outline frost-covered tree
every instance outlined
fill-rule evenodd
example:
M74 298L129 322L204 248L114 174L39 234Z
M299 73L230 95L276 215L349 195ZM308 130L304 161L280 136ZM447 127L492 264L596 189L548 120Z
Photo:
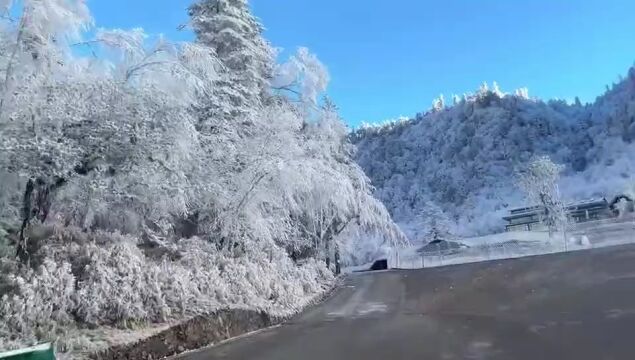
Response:
M189 10L190 18L190 25L196 36L197 42L209 47L227 70L219 81L218 94L222 101L218 104L207 104L213 108L212 116L228 116L232 118L239 116L244 116L268 98L269 82L273 75L275 51L262 36L263 28L257 18L251 14L248 4L246 0L199 0L190 6Z
M454 94L452 97L453 101L453 106L454 106L458 105L461 101L461 99L458 95Z
M428 243L434 241L446 240L445 241L456 239L452 232L450 221L448 217L439 206L431 202L426 202L424 205L422 210L417 214L417 226L420 227L420 237L423 243Z
M521 88L520 88L515 91L516 96L523 99L529 99L529 92L527 88L525 87Z
M30 87L45 86L55 72L63 70L65 57L63 45L77 38L82 30L91 23L92 19L84 2L77 0L24 0L21 5L21 14L17 20L11 19L11 9L15 9L15 5L10 1L5 3L6 15L3 19L5 28L0 39L3 54L0 66L1 71L0 118L8 108L23 100L16 96L21 93L20 89Z
M56 100L60 92L59 79L73 75L73 66L65 66L68 58L68 43L79 36L79 32L92 21L83 1L69 1L47 0L43 1L25 1L21 3L21 11L17 20L4 16L0 40L0 134L0 163L4 177L10 181L18 180L18 189L25 190L19 204L15 196L8 195L12 200L5 206L22 211L8 211L13 215L21 216L20 249L24 249L23 231L34 218L43 221L48 215L51 201L49 195L65 181L59 176L67 170L65 160L74 156L77 151L54 137L62 125L54 115L64 110ZM9 2L7 9L16 9L16 5Z
M553 163L547 155L533 158L526 168L522 169L517 172L517 183L520 189L524 191L530 203L540 205L544 210L541 214L541 222L549 228L550 233L557 229L565 230L567 222L567 215L565 205L562 200L558 186L560 175L564 168L562 165Z
M477 95L482 96L483 96L487 95L490 91L489 86L487 82L483 82L479 88L478 91Z
M347 138L348 134L346 128L333 108L329 107L321 111L317 121L305 124L304 131L306 142L307 155L321 162L330 164L335 167L331 169L323 167L316 168L306 179L308 186L300 192L299 199L302 211L298 216L302 230L312 241L312 246L324 255L327 261L339 252L339 248L348 247L347 243L351 238L343 235L355 233L379 236L384 238L388 246L397 246L406 241L402 233L392 222L384 206L372 196L372 189L367 178L363 172L351 159L352 148Z
M433 100L432 109L435 112L439 112L445 109L445 104L444 97L441 93L439 96L439 97Z
M326 68L313 53L312 55L307 48L300 47L295 54L290 57L288 61L277 66L275 70L275 75L271 84L274 90L278 91L303 104L310 107L317 107L318 96L325 91L330 80L328 72Z
M504 94L501 90L497 82L495 80L492 85L492 88L494 88L490 91L498 97L501 98L505 95Z
M68 74L58 72L45 92L26 93L31 98L29 107L21 107L11 114L11 118L20 120L9 123L3 130L8 135L2 145L6 151L7 170L25 178L24 203L15 205L32 210L23 211L23 230L36 214L39 221L56 220L90 229L101 226L114 230L118 225L114 218L128 219L143 218L143 223L126 225L126 231L140 232L150 223L164 229L168 228L171 217L188 211L187 203L196 194L182 190L188 173L191 177L197 155L197 135L194 129L195 119L189 111L192 101L207 81L202 78L214 75L208 63L213 63L208 51L203 51L195 45L177 46L161 40L154 46L146 47L143 41L144 35L139 29L130 32L99 30L93 43L102 49L121 55L112 66L95 61L87 63L79 59L70 59L75 72ZM14 168L15 161L20 161L22 168ZM58 194L61 201L51 201ZM46 102L38 102L44 95ZM112 219L103 219L108 214Z

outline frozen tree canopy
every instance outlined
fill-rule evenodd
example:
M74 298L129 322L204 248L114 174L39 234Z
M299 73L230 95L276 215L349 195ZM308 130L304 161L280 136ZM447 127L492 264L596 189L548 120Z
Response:
M515 185L515 170L527 166L535 156L548 155L554 162L565 165L558 185L564 201L616 195L632 187L635 165L633 156L635 133L635 69L630 69L628 76L588 106L582 106L579 101L571 104L561 101L542 101L530 98L527 89L517 90L515 94L505 94L495 85L484 84L473 94L469 94L444 111L438 111L446 106L436 100L432 109L407 121L393 122L379 126L364 126L353 133L352 138L358 149L356 159L377 189L375 194L383 201L395 219L415 235L417 218L429 200L441 207L461 235L483 234L503 230L504 222L501 218L511 207L527 205L535 200L524 198L524 194Z
M272 83L274 89L290 91L298 96L300 101L313 105L317 104L318 95L322 93L326 90L329 80L329 75L325 66L319 61L315 55L310 53L308 49L301 47L297 51L287 62L277 66Z
M260 105L269 91L269 79L273 77L274 58L275 52L268 42L262 37L263 27L251 13L246 0L198 0L189 7L190 20L190 26L196 35L197 42L209 48L220 62L221 66L229 71L223 72L222 85L216 91L221 101L220 104L207 104L215 111L209 115L216 117L230 117L245 116L250 113L253 108Z
M439 206L431 202L428 202L424 204L422 211L417 216L415 221L417 230L423 231L418 240L424 243L443 240L452 240L455 238L452 234L451 226L447 214L445 214Z
M554 164L548 156L542 156L532 159L528 166L517 171L517 180L519 187L526 192L533 202L542 203L556 197L557 185L560 175L564 167L562 165Z

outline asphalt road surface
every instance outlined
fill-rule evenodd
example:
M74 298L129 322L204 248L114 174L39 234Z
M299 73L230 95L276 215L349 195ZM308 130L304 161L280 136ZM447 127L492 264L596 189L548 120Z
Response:
M594 360L635 359L635 245L587 251L419 270L367 273L350 276L339 290L326 302L308 311L286 324L181 357L187 360L246 359L272 360L409 359L490 359L511 360L590 359Z

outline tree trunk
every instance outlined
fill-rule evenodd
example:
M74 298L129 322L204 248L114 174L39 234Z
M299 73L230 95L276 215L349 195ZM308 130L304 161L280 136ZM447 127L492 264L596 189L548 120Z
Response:
M35 180L29 179L26 185L22 203L22 222L16 254L17 258L24 264L29 264L32 256L39 247L38 243L40 239L30 239L29 232L31 225L34 220L40 223L44 223L48 217L51 205L51 194L65 183L64 179L58 178L53 184L47 184L43 179L39 178Z
M331 259L330 256L330 239L327 239L325 243L325 247L326 257L325 262L326 260L326 266L329 270L330 268Z
M336 245L335 248L335 274L338 275L341 273L340 256L339 246Z

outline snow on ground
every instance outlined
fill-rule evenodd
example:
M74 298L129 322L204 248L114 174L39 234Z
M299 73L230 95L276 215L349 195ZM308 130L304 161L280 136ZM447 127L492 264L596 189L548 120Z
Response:
M471 247L476 246L490 244L495 244L513 241L525 242L548 241L549 239L548 233L540 231L531 232L527 231L515 231L511 232L507 232L476 237L464 238L459 241Z
M530 256L611 246L635 243L635 223L631 219L623 220L610 219L574 225L566 234L568 240L565 244L563 233L555 233L550 236L547 231L508 232L478 237L461 239L461 242L469 246L468 248L460 249L419 252L420 246L412 246L395 251L389 260L389 266L396 268L414 268L433 267Z

